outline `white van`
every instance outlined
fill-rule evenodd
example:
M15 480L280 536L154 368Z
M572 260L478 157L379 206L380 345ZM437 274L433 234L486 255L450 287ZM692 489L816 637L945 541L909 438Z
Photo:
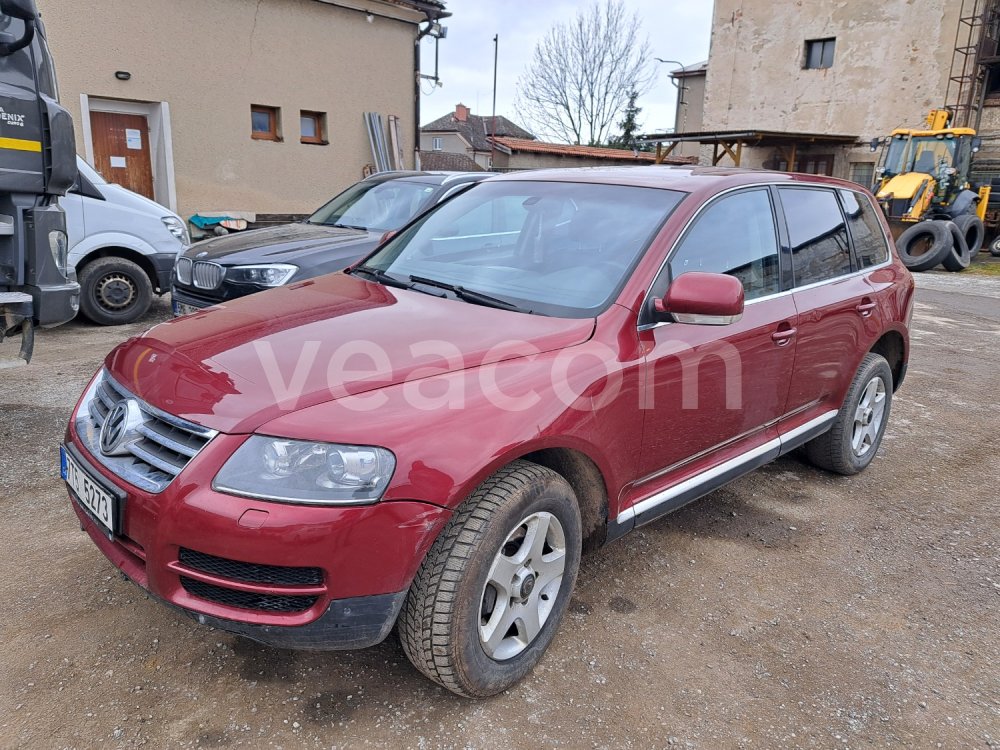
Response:
M91 321L104 325L116 325L133 322L148 311L154 292L162 295L170 290L170 276L176 257L191 243L186 226L179 216L151 200L117 185L108 183L85 161L78 157L79 178L76 185L60 202L66 213L69 243L69 262L76 270L81 289L80 312Z

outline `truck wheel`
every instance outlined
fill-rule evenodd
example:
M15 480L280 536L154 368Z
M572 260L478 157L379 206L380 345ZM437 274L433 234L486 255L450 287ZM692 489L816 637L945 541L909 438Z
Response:
M950 232L953 242L952 247L942 260L942 264L947 271L954 272L959 272L965 270L971 264L971 257L965 236L958 226L955 222L944 222Z
M985 234L985 229L982 221L976 214L964 214L954 219L954 222L963 236L968 247L970 255L974 258L982 250Z
M865 469L871 462L876 454L889 419L893 387L892 372L885 358L875 353L869 353L865 357L855 375L844 401L830 430L807 443L804 447L807 459L819 468L845 475L853 475Z
M989 251L991 256L996 257L1000 257L1000 236L998 236L992 240L989 246Z
M458 695L483 698L501 692L519 681L536 665L552 639L570 599L579 566L582 538L580 512L571 486L553 470L519 459L488 478L458 510L427 554L409 590L397 626L406 657L425 675Z
M951 233L944 222L928 220L919 222L905 230L895 242L900 258L906 267L912 271L925 271L939 265L951 250L953 244Z
M97 259L84 266L79 275L81 290L80 310L90 321L102 325L119 325L133 322L146 313L151 305L153 293L151 282L143 269L134 262L118 257L106 257Z

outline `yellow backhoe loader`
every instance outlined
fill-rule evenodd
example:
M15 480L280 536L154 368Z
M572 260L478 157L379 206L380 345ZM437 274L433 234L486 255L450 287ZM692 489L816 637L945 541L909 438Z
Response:
M887 138L872 141L872 150L883 146L873 190L891 224L901 259L913 271L927 270L941 264L949 271L963 271L982 247L985 235L984 221L991 187L973 189L970 178L973 155L979 151L981 142L973 128L951 128L951 111L936 108L928 114L925 129L897 129Z

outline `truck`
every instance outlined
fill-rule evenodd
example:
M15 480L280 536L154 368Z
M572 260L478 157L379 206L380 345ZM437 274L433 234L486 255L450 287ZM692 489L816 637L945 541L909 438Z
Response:
M29 363L33 352L35 327L54 327L74 318L79 308L80 288L68 260L67 223L58 199L72 187L77 177L75 138L71 115L59 105L56 77L43 26L34 0L0 0L0 340L21 338L19 350L15 358L0 353L0 367Z
M902 128L894 130L887 138L872 140L872 151L882 148L873 191L890 223L901 258L911 271L924 271L941 264L949 271L963 271L983 246L986 228L984 224L991 191L991 186L976 187L971 181L973 156L980 150L981 140L973 128L952 127L952 111L943 108L929 111L923 129Z

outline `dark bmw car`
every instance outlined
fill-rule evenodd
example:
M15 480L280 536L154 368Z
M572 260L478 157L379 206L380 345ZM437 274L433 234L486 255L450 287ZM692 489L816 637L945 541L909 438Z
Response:
M181 315L215 304L271 288L341 270L370 252L387 232L397 230L427 208L489 176L486 172L438 172L396 171L374 175L355 184L335 197L304 221L209 239L194 245L177 259L172 280L173 314Z

